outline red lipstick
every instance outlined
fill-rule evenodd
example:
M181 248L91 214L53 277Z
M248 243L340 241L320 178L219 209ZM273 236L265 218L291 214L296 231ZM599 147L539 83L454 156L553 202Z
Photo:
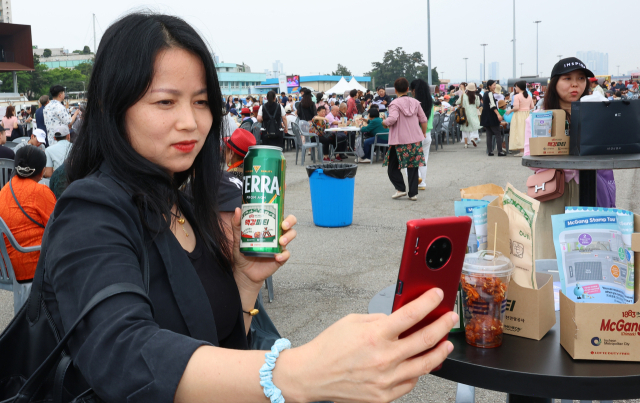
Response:
M172 144L172 148L173 147L182 152L186 153L191 152L194 148L197 141L196 140L193 140L189 141L184 141L177 143Z

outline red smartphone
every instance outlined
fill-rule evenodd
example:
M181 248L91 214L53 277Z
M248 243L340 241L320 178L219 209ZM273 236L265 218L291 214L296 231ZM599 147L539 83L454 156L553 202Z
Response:
M407 231L392 311L394 312L417 298L427 291L436 287L442 289L444 293L444 297L441 303L421 321L411 328L400 335L400 339L405 337L435 321L444 314L453 310L460 281L462 268L472 221L468 216L412 220L407 222ZM447 340L447 335L442 340Z

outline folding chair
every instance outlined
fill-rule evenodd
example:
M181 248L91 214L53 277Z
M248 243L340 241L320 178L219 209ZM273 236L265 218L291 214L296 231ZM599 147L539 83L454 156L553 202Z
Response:
M374 143L372 144L371 149L371 160L370 164L374 163L373 162L373 156L375 151L375 161L378 162L379 154L380 150L383 148L389 148L389 145L386 143L378 143L378 136L383 135L387 135L390 133L388 132L382 132L384 133L379 133L375 135Z
M317 148L321 146L321 144L318 140L316 135L311 133L303 134L298 124L293 122L291 125L294 136L296 151L296 166L297 164L299 151L302 151L301 165L304 165L306 155L306 151L312 149L316 149L311 151L311 156L314 163L316 162L316 158ZM303 136L309 140L303 144L302 140ZM311 142L311 139L315 139L315 142Z
M0 189L10 180L15 164L13 159L8 159L0 158ZM18 144L13 143L15 147ZM9 144L10 142L5 143Z
M12 291L14 295L14 314L15 316L28 298L31 288L31 282L27 283L18 283L16 279L12 264L3 238L0 242L0 255L2 259L0 262L0 288L8 291ZM28 253L40 250L41 246L36 246L24 247L20 246L10 231L4 220L0 217L0 236L3 235L8 239L11 246L20 253Z

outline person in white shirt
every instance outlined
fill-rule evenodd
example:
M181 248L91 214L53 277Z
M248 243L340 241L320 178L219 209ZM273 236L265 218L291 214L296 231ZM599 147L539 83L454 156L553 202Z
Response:
M37 147L46 152L45 144L46 142L46 133L43 129L34 129L30 139L24 140L14 147L13 151L16 152L21 148L27 145L32 145Z
M50 88L51 100L46 106L43 111L45 123L48 133L48 139L50 147L56 143L56 142L53 130L61 125L65 125L69 127L74 123L79 113L79 108L72 117L62 103L65 98L65 88L59 85L55 85Z
M291 126L291 124L295 122L296 118L293 114L292 111L292 105L287 105L285 108L286 118L288 130L289 133L293 133Z
M594 94L596 93L596 92L601 94L604 98L604 91L600 85L598 83L598 79L595 77L591 77L593 78L589 78L591 89Z
M70 132L68 126L64 125L59 125L58 127L51 129L57 142L45 149L46 159L46 163L44 171L44 178L50 178L54 171L63 164L67 157L72 146L70 142Z

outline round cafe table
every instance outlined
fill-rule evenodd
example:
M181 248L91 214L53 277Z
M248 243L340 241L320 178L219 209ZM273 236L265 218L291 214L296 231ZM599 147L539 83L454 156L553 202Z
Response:
M579 205L585 207L596 207L596 170L603 169L627 169L640 168L640 154L620 154L618 155L573 156L569 155L547 156L526 156L522 157L522 165L528 167L535 168L579 170Z
M462 384L508 393L508 403L532 402L549 403L556 399L595 400L614 400L631 399L640 397L640 363L632 362L575 360L560 346L559 312L556 312L556 325L539 341L505 334L502 346L492 349L477 348L467 344L463 333L450 333L449 338L455 348L443 364L442 368L433 375ZM369 303L369 313L390 313L393 302L395 285L391 285L379 292Z

